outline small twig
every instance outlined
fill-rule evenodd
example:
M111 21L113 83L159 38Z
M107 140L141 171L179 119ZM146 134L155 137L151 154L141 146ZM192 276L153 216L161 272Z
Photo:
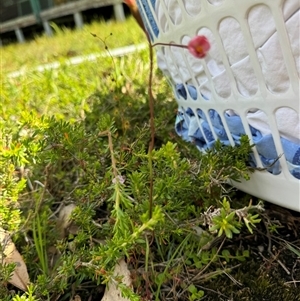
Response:
M79 268L80 266L90 268L92 269L97 270L99 269L99 266L95 265L90 262L78 262L76 264Z
M58 214L61 210L64 205L65 205L64 202L61 202L56 210L49 216L49 220L55 216L57 215L55 214Z
M56 301L60 299L59 298L61 297L61 295L60 293L59 295L57 295L55 299L52 301Z
M227 274L228 267L227 269L224 266L220 260L220 262L224 270L223 271L223 272L233 283L238 285L242 287L243 285L242 283L237 280L232 276L228 273ZM240 264L237 265L231 268L229 268L231 270L240 266L242 265Z
M294 279L294 275L295 269L298 263L297 260L296 260L292 268L292 270L291 277L294 283L295 288L296 286L295 282L298 282Z
M293 280L294 281L289 281L284 283L284 285L292 283L296 284L294 283L300 283L300 280L297 281Z
M190 282L193 282L195 280L205 272L209 267L219 253L222 248L224 243L225 243L226 238L225 236L219 247L217 251L214 255L212 259L210 261L197 275L192 278Z
M111 161L113 174L116 181L119 181L117 168L116 165L116 161L114 155L113 145L111 132L109 131L106 131L99 133L99 136L107 136L108 138L108 143L111 156Z
M188 281L187 286L188 288L189 284L193 283L197 280L205 278L205 274L204 276L201 276L209 267L220 252L225 242L226 238L225 236L219 247L216 253L207 265L196 275L190 280ZM187 288L180 293L180 297L181 296L186 292ZM217 272L218 271L213 271L215 272L209 273L211 275ZM238 264L236 267L239 266Z
M287 268L274 254L271 249L272 247L271 241L272 243L272 241L268 226L267 225L265 221L264 222L267 233L268 243L268 252L272 257L273 259L277 261L279 265L283 268L288 275L290 275L291 274L289 270Z
M250 167L251 170L265 171L274 166L277 161L281 158L283 154L280 154L275 160L275 161L265 167L261 168L262 167Z
M166 215L173 224L177 226L178 224L168 213L167 211L164 211L164 215Z
M98 223L93 220L92 219L92 223L97 227L101 229L104 227L102 225Z

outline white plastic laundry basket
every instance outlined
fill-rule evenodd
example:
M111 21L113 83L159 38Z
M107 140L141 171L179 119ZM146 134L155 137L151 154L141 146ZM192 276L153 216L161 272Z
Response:
M196 35L205 35L212 46L208 54L204 59L194 58L187 50L173 46L155 46L158 64L169 80L179 106L180 115L176 124L177 131L185 139L194 143L201 151L210 146L214 140L221 138L225 144L238 145L239 137L244 133L248 135L251 141L257 145L253 150L253 159L257 167L264 167L275 161L279 155L283 154L274 166L267 171L255 171L250 180L240 183L232 182L236 187L260 198L285 207L300 211L300 181L299 86L299 15L300 1L294 0L138 0L139 8L153 43L169 43L186 45ZM181 133L180 127L185 127Z

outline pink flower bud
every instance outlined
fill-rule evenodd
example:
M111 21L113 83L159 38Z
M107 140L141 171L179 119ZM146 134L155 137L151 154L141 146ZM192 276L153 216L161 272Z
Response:
M135 7L136 5L136 1L134 0L123 0L124 3L128 5L128 7Z
M206 37L204 36L199 35L191 39L189 43L188 44L188 49L191 54L197 58L204 58L209 50L210 48L210 44Z

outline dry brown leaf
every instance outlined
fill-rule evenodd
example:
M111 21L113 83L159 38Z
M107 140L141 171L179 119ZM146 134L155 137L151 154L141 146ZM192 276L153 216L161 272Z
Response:
M130 272L128 269L126 262L123 259L119 261L119 262L115 267L115 269L113 275L116 276L122 276L122 282L126 285L130 287L132 283ZM109 283L107 289L106 287L105 293L101 301L129 301L129 299L125 298L123 298L120 291L114 283Z
M72 213L76 207L76 205L74 204L68 204L70 205L63 206L60 211L59 214L57 222L57 227L60 234L60 238L64 238L66 235L67 229L72 225L72 221L70 218Z
M27 286L30 282L26 264L24 262L22 257L16 248L15 245L10 238L10 237L9 233L1 228L0 229L0 242L1 246L4 250L3 255L4 253L4 257L0 252L0 261L2 261L7 264L11 263L15 263L16 267L10 280L9 283L24 291L25 291L27 290Z
M75 295L75 298L74 296L73 301L81 301L81 297L79 295Z

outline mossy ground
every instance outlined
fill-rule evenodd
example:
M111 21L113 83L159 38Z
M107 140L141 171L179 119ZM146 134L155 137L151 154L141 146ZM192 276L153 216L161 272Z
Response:
M237 241L233 242L236 246L240 243L244 244L248 244L251 250L251 254L250 259L245 262L239 267L229 272L229 276L224 275L202 285L211 289L213 291L207 292L208 300L229 300L262 301L262 300L271 301L291 300L295 301L300 300L300 288L297 279L300 279L300 264L299 257L285 247L285 241L291 241L299 247L300 243L299 237L295 237L292 231L285 231L271 236L272 241L271 246L274 257L268 253L269 240L265 234L265 229L261 229L256 235L242 238L242 242ZM287 224L282 225L286 230ZM259 251L263 248L262 252Z

